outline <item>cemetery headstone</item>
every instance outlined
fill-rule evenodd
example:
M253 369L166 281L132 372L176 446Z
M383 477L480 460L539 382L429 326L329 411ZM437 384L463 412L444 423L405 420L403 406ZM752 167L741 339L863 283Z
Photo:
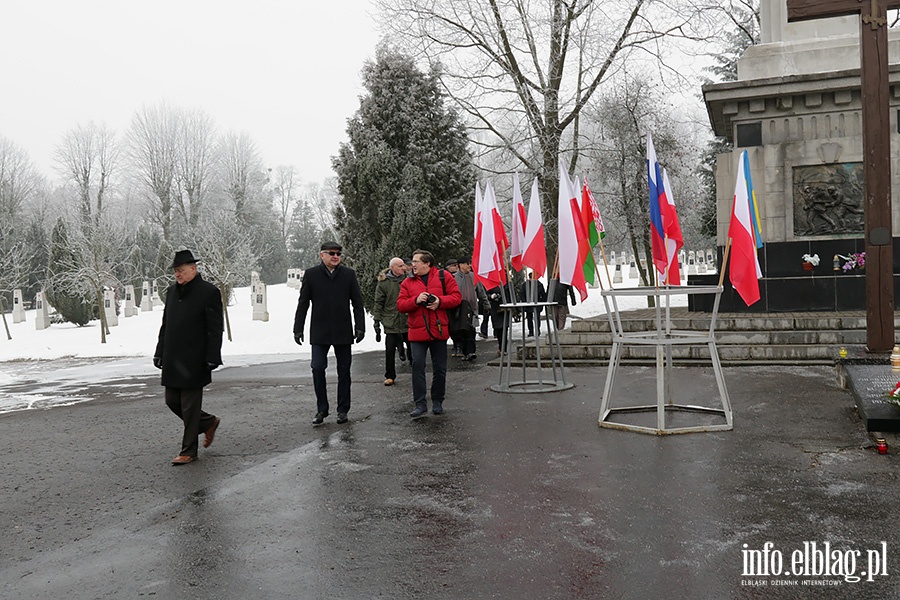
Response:
M116 313L117 304L115 290L104 290L103 295L104 299L103 303L108 327L118 326L118 317Z
M622 264L615 264L615 271L613 277L613 283L622 283L623 280L622 275Z
M13 293L13 308L12 313L13 323L18 323L26 321L21 289L16 289Z
M151 289L150 284L147 280L142 283L142 296L141 300L140 305L141 312L148 312L153 310L153 304L151 298Z
M35 303L36 313L35 326L36 330L42 330L47 328L50 326L49 309L45 299L45 295L42 290L35 295Z
M266 285L263 283L258 281L255 285L255 292L252 299L253 313L252 320L257 321L255 320L267 322L269 319L269 314L267 310L267 294Z
M138 311L135 304L134 285L127 285L125 289L125 303L124 314L125 318L137 315Z
M159 295L158 284L156 280L152 280L152 290L150 298L153 307L163 306L164 303Z

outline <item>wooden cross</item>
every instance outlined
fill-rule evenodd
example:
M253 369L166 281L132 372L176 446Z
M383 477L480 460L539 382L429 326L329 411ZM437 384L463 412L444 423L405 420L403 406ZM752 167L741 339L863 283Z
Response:
M862 107L866 250L866 283L867 349L873 352L888 352L894 346L894 311L891 200L891 163L888 64L888 44L887 9L900 7L900 0L796 0L787 0L788 22L860 14L861 95Z

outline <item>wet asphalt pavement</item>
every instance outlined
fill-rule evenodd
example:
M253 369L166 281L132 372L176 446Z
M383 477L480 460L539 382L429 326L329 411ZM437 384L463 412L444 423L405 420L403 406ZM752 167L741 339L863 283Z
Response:
M179 450L180 422L165 408L157 378L115 381L87 388L92 401L71 406L0 414L0 447L5 458L0 480L0 598L338 598L461 599L702 598L900 598L900 547L897 536L900 441L890 436L891 453L878 456L858 418L850 394L838 388L831 368L750 367L726 369L725 376L734 409L734 431L657 437L596 426L606 368L569 368L574 389L546 394L500 394L487 389L498 381L498 367L451 361L445 414L412 421L408 366L401 365L398 385L384 388L380 354L354 355L351 422L337 426L333 415L318 429L309 425L315 407L308 362L234 368L217 371L205 397L205 408L223 419L213 445L193 464L173 468L168 462ZM788 569L794 552L829 541L838 570L860 574L883 547L886 561L878 575L853 582L842 576L746 576L748 551L761 550L771 541L766 561L774 570L776 554ZM676 369L677 388L693 402L716 396L712 369ZM655 370L627 366L619 374L620 397L654 398ZM329 373L332 394L337 377Z

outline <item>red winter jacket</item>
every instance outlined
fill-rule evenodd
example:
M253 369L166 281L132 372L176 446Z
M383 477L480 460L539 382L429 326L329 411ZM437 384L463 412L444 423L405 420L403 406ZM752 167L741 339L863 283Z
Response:
M453 275L445 272L443 282L440 277L441 270L432 266L427 276L427 290L422 278L418 277L407 278L403 280L396 304L398 311L408 314L408 340L416 342L425 342L435 340L447 340L449 336L449 321L446 310L457 307L461 301L461 295ZM440 301L439 307L436 311L415 304L416 299L424 290L438 297Z

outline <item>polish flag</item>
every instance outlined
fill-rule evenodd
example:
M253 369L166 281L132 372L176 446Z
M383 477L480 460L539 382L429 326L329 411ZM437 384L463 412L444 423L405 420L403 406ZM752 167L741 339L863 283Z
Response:
M748 307L760 299L759 284L758 280L762 275L758 259L756 239L751 215L749 189L747 178L749 173L747 150L741 153L738 167L733 205L728 235L731 240L731 250L729 278L733 286Z
M520 190L518 171L514 175L514 185L513 192L511 242L510 252L512 267L517 271L521 271L523 267L523 257L525 249L525 231L527 222L525 209Z
M587 288L582 266L589 248L589 244L582 223L578 200L572 187L572 183L564 169L561 159L559 165L558 226L559 279L561 283L571 285L579 291L582 302L587 299Z
M524 239L524 251L522 259L523 266L530 268L536 273L537 277L543 276L547 267L547 259L544 235L544 228L540 202L538 181L536 176L533 181L526 223Z
M482 201L481 222L481 233L478 250L478 269L476 275L484 284L487 290L498 285L505 284L507 280L502 255L506 239L505 230L497 208L495 195L492 185L488 180ZM503 235L503 239L497 239L498 226Z

